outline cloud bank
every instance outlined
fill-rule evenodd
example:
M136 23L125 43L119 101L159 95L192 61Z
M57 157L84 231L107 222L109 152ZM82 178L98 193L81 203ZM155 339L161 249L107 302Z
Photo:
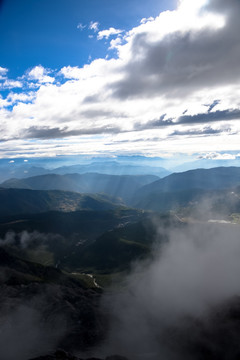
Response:
M238 1L210 0L181 0L175 11L164 11L155 18L142 19L141 23L127 32L111 27L105 30L100 30L98 21L90 23L89 28L98 38L109 42L109 51L106 58L96 59L82 67L72 67L67 65L59 70L45 69L41 64L27 71L21 79L8 79L6 68L0 66L0 86L11 89L20 88L20 92L0 98L1 133L0 156L35 156L71 154L133 154L157 155L164 152L171 154L178 152L187 153L214 152L220 148L224 151L239 151L240 77L239 63L240 59L239 25L240 5ZM204 138L204 129L208 129L210 125L214 128L209 137ZM18 152L7 150L18 145ZM78 29L82 30L85 25L80 24ZM158 137L159 142L154 141Z
M240 250L238 230L234 225L194 224L178 229L173 228L168 232L169 242L161 245L161 234L164 229L159 229L159 239L161 246L154 249L154 262L137 264L127 280L124 289L115 295L107 294L104 304L112 316L112 320L109 332L109 338L106 344L106 348L137 360L144 359L156 360L161 358L166 359L203 359L204 349L208 349L209 358L214 358L217 354L224 355L226 348L231 351L226 358L235 358L231 353L237 352L238 346L231 348L230 340L234 340L235 323L231 324L230 319L217 323L211 322L216 310L222 315L222 307L240 295L240 287L238 279L240 268L238 255ZM222 325L223 337L228 339L229 343L219 342L218 332ZM200 332L205 329L204 333Z

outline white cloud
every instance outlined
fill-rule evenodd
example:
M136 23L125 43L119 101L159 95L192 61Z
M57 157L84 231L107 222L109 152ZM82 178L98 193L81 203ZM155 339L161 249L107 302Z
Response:
M0 66L0 80L1 80L5 79L8 71L8 69Z
M7 99L10 104L16 103L19 102L30 102L35 98L35 94L34 92L24 93L14 93L12 92L8 94Z
M65 78L70 79L79 79L81 78L82 70L80 68L76 67L66 66L67 67L63 67L60 71L60 75L61 73Z
M21 88L23 86L22 83L22 82L14 80L6 79L2 85L2 87L6 89Z
M154 18L152 17L148 17L150 18L142 18L140 22L142 24L144 24L150 21L154 21Z
M47 75L49 72L48 70L43 67L43 66L40 65L35 67L29 71L28 72L27 76L29 80L33 80L43 84L46 83L52 83L56 80L52 77Z
M8 106L8 103L7 99L3 99L0 93L0 109Z
M65 66L53 78L48 70L39 65L29 71L27 75L29 88L37 82L38 88L33 90L35 100L31 103L25 103L19 99L12 110L0 109L1 122L0 126L1 138L9 140L7 144L0 143L0 153L6 154L10 144L14 152L27 157L36 153L42 154L111 153L142 153L153 156L162 153L188 153L205 152L214 153L220 150L227 154L231 151L239 151L240 143L240 45L239 40L240 24L238 20L240 13L240 3L235 1L211 0L207 3L202 1L182 0L177 10L163 12L154 19L146 19L125 35L111 40L110 47L117 49L117 57L110 59L97 59L82 67ZM90 28L97 33L99 24L91 22ZM53 81L60 75L65 78L62 84ZM105 38L112 35L110 29L101 35Z
M122 43L122 38L120 37L115 38L117 39L113 39L110 41L110 45L109 49L118 49L118 48Z
M98 34L97 39L100 40L106 38L104 39L108 39L111 36L118 35L122 33L124 31L122 30L113 28L113 27L108 28L110 29L103 30L98 32Z
M211 152L213 153L208 153L203 155L200 157L201 159L218 160L234 160L236 159L238 155L231 154L227 153L223 153Z
M89 25L89 29L95 31L93 32L97 32L99 28L99 22L95 22L91 21Z

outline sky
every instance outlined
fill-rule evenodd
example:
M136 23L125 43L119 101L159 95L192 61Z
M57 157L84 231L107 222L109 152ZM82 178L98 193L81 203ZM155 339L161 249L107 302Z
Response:
M240 37L240 0L121 0L0 0L0 158L73 156L78 155L105 156L127 156L138 155L153 157L172 158L176 156L221 159L240 158Z

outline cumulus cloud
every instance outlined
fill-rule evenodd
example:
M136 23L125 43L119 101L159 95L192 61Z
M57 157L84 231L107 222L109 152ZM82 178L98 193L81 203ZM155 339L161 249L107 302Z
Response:
M11 104L19 102L30 102L34 99L35 95L35 93L34 92L24 93L15 93L11 92L7 97L7 99Z
M2 87L4 89L8 89L21 88L23 86L21 82L19 81L7 79L3 82Z
M240 113L240 72L239 68L240 54L239 34L240 26L238 19L240 14L240 5L238 1L208 0L200 0L196 1L182 0L174 11L164 11L155 18L142 19L141 23L124 34L114 27L99 32L99 22L90 22L89 29L95 32L99 38L109 39L113 35L118 36L110 41L110 49L116 49L114 58L96 59L81 67L67 65L57 72L52 72L40 65L28 71L26 78L30 89L36 93L33 103L16 103L11 111L2 107L0 114L2 121L2 138L13 139L19 138L19 134L31 134L30 128L44 134L47 139L62 136L62 148L75 152L82 150L80 145L70 144L62 134L69 136L82 136L89 133L98 135L101 151L119 152L128 150L116 145L124 139L120 135L128 131L128 144L136 140L136 132L143 132L139 137L148 139L161 138L158 149L149 142L142 143L128 148L130 153L135 148L136 153L145 153L152 154L161 151L174 153L180 147L182 152L195 153L203 150L213 152L223 145L227 151L239 151ZM203 131L189 128L196 125L204 127L206 135L211 135L214 141L205 140ZM89 151L92 152L95 139L88 139ZM227 128L231 127L231 131L218 131L220 123ZM114 141L109 132L106 140L106 129L113 129ZM179 142L181 137L185 140L188 131L187 143ZM208 128L211 122L213 131ZM114 130L119 128L119 135ZM231 141L226 137L231 135Z
M109 49L111 50L112 49L117 49L120 44L121 46L122 42L122 38L118 36L117 38L113 39L110 41L110 45Z
M65 66L67 67L63 67L60 71L60 74L64 76L65 78L70 79L79 79L81 78L82 70L76 66L77 67Z
M144 24L149 21L154 21L154 18L152 17L148 17L150 18L142 18L140 22L142 24Z
M53 83L55 79L53 77L46 75L50 72L48 70L43 67L43 66L40 65L35 67L29 71L28 72L27 76L29 80L38 81L38 82L43 84L46 83Z

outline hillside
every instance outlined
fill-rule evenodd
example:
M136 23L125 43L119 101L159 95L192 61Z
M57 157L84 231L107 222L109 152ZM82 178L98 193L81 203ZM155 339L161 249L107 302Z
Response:
M79 210L111 210L122 205L120 201L104 195L94 194L96 195L86 194L82 194L66 191L53 190L53 191L18 189L12 189L14 188L6 189L0 188L0 216L5 215L26 214L37 213L56 210L68 212Z
M133 210L120 210L100 212L88 211L65 213L50 212L41 214L21 217L17 216L0 219L0 235L2 239L0 244L19 257L46 265L56 266L67 271L87 272L110 274L128 270L133 261L144 259L151 254L151 248L156 239L156 221L163 229L183 225L176 217L168 215L164 216L138 212ZM158 235L158 242L165 242L167 237Z
M1 331L0 345L1 351L1 359L15 359L24 360L47 353L58 348L85 350L89 346L95 345L103 338L106 326L99 308L100 292L87 288L83 282L72 276L52 267L47 267L18 258L0 248L0 268L1 272L0 283L0 307Z
M134 192L143 186L155 181L159 178L152 175L110 175L94 173L89 173L87 174L71 174L63 175L51 174L31 177L24 179L12 179L5 181L0 185L4 188L19 188L37 190L58 190L73 191L83 193L104 193L111 196L120 197L125 201L129 201L132 197Z
M220 168L206 169L201 169L193 170L181 173L175 173L144 186L135 193L132 205L140 208L161 211L166 211L181 206L186 206L190 201L198 202L202 198L221 194L222 190L237 187L240 183L240 168L236 167L218 167Z

